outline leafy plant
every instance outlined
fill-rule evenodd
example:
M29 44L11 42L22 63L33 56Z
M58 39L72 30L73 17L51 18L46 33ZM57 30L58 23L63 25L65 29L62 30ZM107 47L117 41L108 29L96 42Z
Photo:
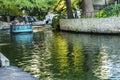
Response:
M99 12L96 13L96 17L103 18L117 16L119 16L120 12L120 4L116 5L111 5L103 9Z
M102 18L101 17L105 18L107 16L104 11L105 10L102 10L98 12L94 15L98 18Z
M60 26L60 22L59 24L60 19L64 19L66 16L64 14L60 14L55 16L54 17L52 21L52 24L51 25L54 29L59 30Z

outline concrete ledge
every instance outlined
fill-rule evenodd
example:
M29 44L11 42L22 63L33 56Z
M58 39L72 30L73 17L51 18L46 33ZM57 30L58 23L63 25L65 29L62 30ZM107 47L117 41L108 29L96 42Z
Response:
M63 30L67 31L82 32L97 33L120 33L120 24L119 26L120 22L120 18L84 18L86 19L82 18L80 19L61 19L60 22L60 29Z
M25 72L22 70L18 68L13 66L8 66L10 67L1 67L0 70L0 80L39 80L37 78L33 76L26 72Z
M9 60L10 59L7 59L1 52L0 54L0 67L5 67L10 65Z
M17 68L19 67L11 66L10 65L9 61L1 52L0 54L0 80L39 80L37 78L33 76L28 73L23 71L24 70Z

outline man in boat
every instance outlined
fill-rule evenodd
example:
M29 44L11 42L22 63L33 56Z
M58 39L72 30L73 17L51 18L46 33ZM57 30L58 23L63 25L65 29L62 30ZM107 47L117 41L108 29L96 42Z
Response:
M12 23L14 25L18 25L19 24L19 20L16 18L15 18Z

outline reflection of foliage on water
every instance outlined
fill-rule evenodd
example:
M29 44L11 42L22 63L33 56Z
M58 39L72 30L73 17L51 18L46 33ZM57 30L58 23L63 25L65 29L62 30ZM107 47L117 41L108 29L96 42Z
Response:
M11 60L10 61L12 64L13 65L17 66L28 72L29 72L33 75L39 78L45 80L43 79L47 80L51 77L49 76L52 75L52 74L48 67L52 64L49 63L49 59L51 58L51 54L48 49L49 49L51 36L52 36L50 32L50 35L48 31L46 32L42 32L36 33L34 34L34 38L32 42L31 41L32 47L29 46L28 48L26 45L31 45L29 44L24 44L20 43L22 44L18 46L18 45L14 43L13 45L6 47L9 52L4 52L7 53L8 53L7 55L10 57L7 57ZM10 55L9 53L11 53Z
M74 62L75 72L79 73L80 71L82 74L83 70L83 67L84 63L83 65L84 61L84 58L82 46L77 44L74 44L73 49L73 53L72 53L74 57Z
M51 60L53 64L53 66L51 66L51 71L52 69L53 73L68 72L69 71L63 69L66 68L67 64L67 52L68 54L67 48L67 44L65 40L60 38L62 37L57 34L56 35L58 36L55 36L54 44L51 46L51 51L52 55L50 56L52 56L52 60ZM59 75L61 75L60 73ZM54 50L54 48L55 48L55 49ZM60 71L60 69L61 69L61 70ZM64 71L61 71L62 70Z
M110 71L111 67L110 66L111 64L109 60L108 61L108 57L109 57L107 53L110 53L110 48L106 46L101 46L100 52L97 58L97 62L100 64L96 64L96 68L95 66L93 73L94 72L96 76L98 76L101 80L105 80L109 79L111 75L109 74L111 74Z
M85 55L84 68L85 66L84 70L86 73L86 79L90 80L89 79L89 78L93 80L99 80L98 75L97 77L94 73L94 71L99 65L99 61L100 59L99 54L100 50L99 52L99 47L96 45L92 45L88 44L90 45L84 46L83 50L84 48L84 57Z
M97 58L99 54L100 50L99 52L99 46L98 46L95 44L91 44L90 39L86 39L90 37L84 38L84 36L78 36L78 34L73 35L75 34L65 33L63 34L61 33L62 38L66 39L66 40L70 46L70 44L71 44L73 48L72 53L72 54L74 57L71 59L75 61L72 62L75 62L73 63L77 62L76 65L78 65L76 66L75 67L75 63L74 66L73 71L74 74L76 74L80 75L75 77L78 78L82 80L98 80L96 79L100 80L99 79L98 77L94 75L94 71L93 71L97 64L95 63L99 61L99 59ZM78 73L77 71L76 73L74 69L77 68L75 69L79 68L78 69ZM74 58L76 57L74 56L78 56L78 58ZM80 66L78 67L77 67L77 66Z
M79 44L71 43L70 42L68 46L68 42L63 37L62 38L60 34L55 34L55 38L54 43L51 48L52 56L51 54L52 58L51 63L53 63L53 65L51 67L52 72L55 74L54 77L55 79L55 77L59 79L65 80L69 79L70 80L77 80L81 78L83 79L86 77L83 77L83 73L84 69L83 64L84 66L83 62L84 64L84 57L82 49L82 46ZM54 49L54 50L52 49L53 47ZM70 50L71 49L73 50Z
M34 34L34 37L33 46L34 44L31 57L31 63L32 63L30 67L27 69L27 66L26 69L36 76L40 78L41 79L45 80L49 80L52 74L48 67L52 64L49 63L50 57L51 59L51 54L48 49L49 49L49 48L51 41L52 40L50 40L52 36L51 33L52 32L47 31L45 32L41 32Z

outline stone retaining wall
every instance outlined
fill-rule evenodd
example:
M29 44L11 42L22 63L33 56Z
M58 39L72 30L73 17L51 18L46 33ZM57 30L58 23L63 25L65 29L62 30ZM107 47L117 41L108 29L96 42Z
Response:
M60 29L62 30L71 31L80 32L84 32L99 33L120 33L120 18L86 18L84 19L61 19L60 22Z

